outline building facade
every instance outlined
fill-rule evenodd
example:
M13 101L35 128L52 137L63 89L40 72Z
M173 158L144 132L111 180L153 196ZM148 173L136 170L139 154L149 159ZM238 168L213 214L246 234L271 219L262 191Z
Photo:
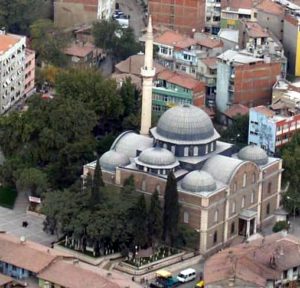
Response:
M115 5L115 0L54 0L54 21L56 25L60 27L67 28L78 26L84 24L90 24L97 20L105 19L109 19L112 15L114 11Z
M24 92L24 96L27 97L31 95L35 90L35 51L31 50L26 48L25 53L25 75Z
M266 105L271 103L272 93L272 88L275 83L282 73L282 63L279 56L279 60L272 60L269 58L259 58L252 54L240 52L232 50L228 50L218 57L216 100L217 107L222 113L226 110L233 104L242 104L248 106Z
M283 114L276 114L275 111L263 106L259 106L250 109L249 118L249 131L248 142L259 146L264 149L270 154L274 154L278 149L290 141L295 133L300 130L300 113L298 114L288 116ZM300 105L300 98L298 95L298 105ZM299 95L300 93L296 93Z
M205 26L205 8L206 0L172 0L168 1L162 0L148 0L149 13L152 15L154 25L162 25L174 30L191 35L195 31L201 31Z
M215 35L219 34L218 33L220 28L221 10L221 0L206 0L205 20L205 31Z
M2 114L6 111L24 95L25 87L25 68L26 56L25 52L26 42L26 37L11 34L7 34L3 31L0 31L0 97L0 114Z

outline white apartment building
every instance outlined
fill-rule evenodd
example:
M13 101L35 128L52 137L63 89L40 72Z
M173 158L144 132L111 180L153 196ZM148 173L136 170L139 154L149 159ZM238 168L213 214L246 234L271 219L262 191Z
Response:
M221 0L206 0L205 22L205 25L206 31L216 35L218 34L220 28L221 10Z
M24 95L25 71L25 58L26 37L17 35L10 34L6 34L4 31L0 31L0 114L2 114L6 111L18 100Z

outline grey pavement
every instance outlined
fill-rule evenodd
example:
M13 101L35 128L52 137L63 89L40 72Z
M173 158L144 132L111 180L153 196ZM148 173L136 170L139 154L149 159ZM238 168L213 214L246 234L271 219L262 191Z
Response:
M144 12L139 0L118 0L117 2L119 3L121 11L123 11L125 14L130 15L129 24L133 29L136 37L138 39L141 35L141 30L145 28L144 17Z
M4 207L0 207L0 231L5 231L9 233L18 237L25 236L26 239L48 246L50 246L52 242L57 240L56 236L47 234L43 230L43 224L44 218L39 216L31 215L26 214L26 208L28 204L25 194L20 192L16 200L15 205L13 210ZM29 225L26 228L22 227L22 221L27 221Z

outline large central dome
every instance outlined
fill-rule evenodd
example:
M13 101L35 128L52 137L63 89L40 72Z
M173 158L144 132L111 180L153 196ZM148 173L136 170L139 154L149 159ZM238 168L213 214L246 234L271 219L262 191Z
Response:
M166 111L161 117L158 122L156 133L165 138L176 140L195 141L205 139L214 136L214 128L211 120L209 116L201 109L191 105L186 104L181 106L177 106Z

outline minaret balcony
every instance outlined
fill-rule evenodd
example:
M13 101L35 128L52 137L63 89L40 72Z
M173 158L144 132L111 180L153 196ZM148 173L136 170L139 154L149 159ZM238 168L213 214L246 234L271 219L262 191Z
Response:
M142 67L141 70L141 76L144 77L148 77L150 78L155 76L155 68Z

